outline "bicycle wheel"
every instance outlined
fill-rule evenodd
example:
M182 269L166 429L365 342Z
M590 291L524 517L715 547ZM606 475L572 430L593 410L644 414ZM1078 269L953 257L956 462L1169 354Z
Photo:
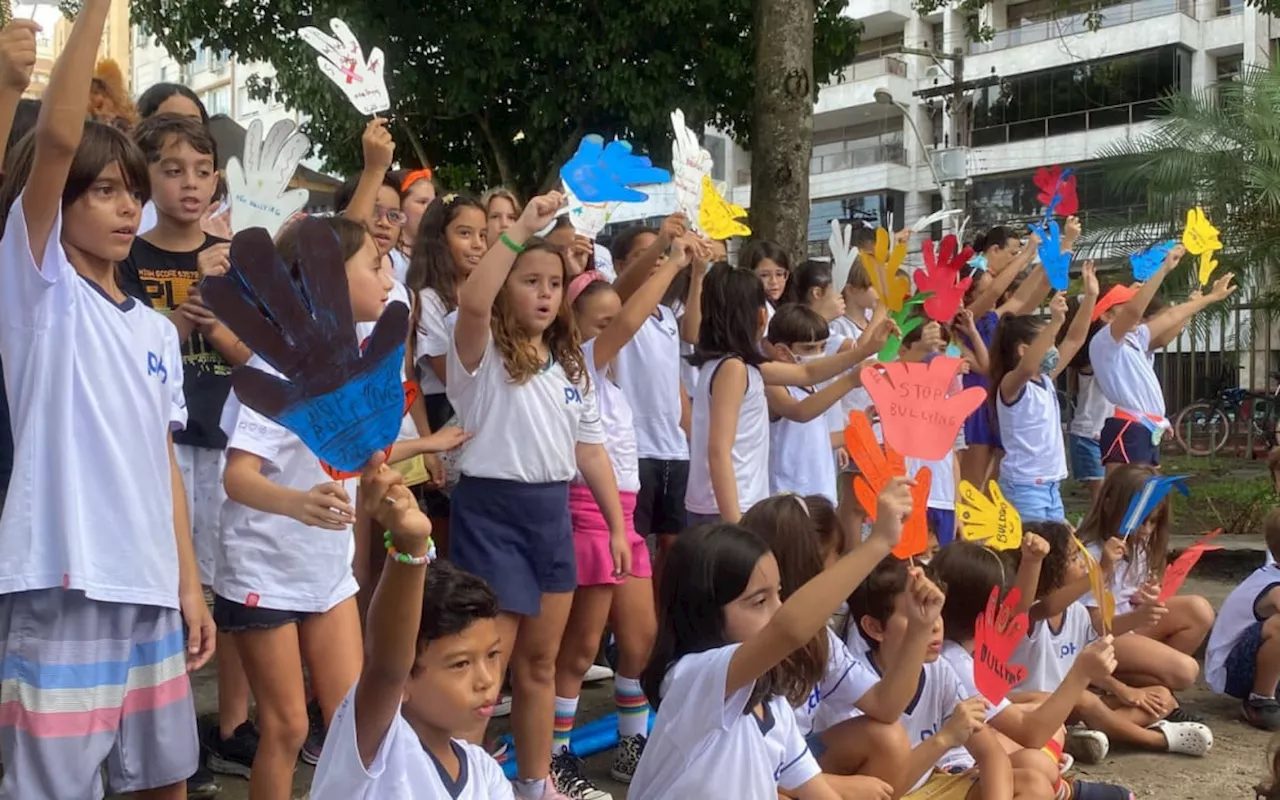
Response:
M1214 454L1225 445L1230 433L1231 422L1221 408L1202 401L1186 406L1177 416L1174 423L1174 432L1177 441L1187 454L1195 456L1208 456Z

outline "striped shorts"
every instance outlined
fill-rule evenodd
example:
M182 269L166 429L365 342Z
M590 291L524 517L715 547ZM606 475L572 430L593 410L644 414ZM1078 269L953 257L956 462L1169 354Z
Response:
M5 772L0 788L0 799L102 798L100 768L105 762L108 786L112 793L130 793L172 785L192 776L198 765L199 748L193 699L185 666L185 641L182 617L176 609L89 600L83 593L58 588L0 595L0 756Z

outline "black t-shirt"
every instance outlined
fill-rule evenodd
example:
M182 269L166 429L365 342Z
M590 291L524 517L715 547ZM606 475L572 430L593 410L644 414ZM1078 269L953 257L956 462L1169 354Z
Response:
M173 435L175 443L214 449L224 449L228 441L220 426L221 413L231 387L231 366L198 331L181 344L184 370L184 391L188 412L186 429ZM145 302L159 312L168 314L185 302L191 290L199 281L197 257L202 250L226 240L206 235L205 243L191 252L171 252L160 249L140 237L136 238L128 257L119 264L121 288Z

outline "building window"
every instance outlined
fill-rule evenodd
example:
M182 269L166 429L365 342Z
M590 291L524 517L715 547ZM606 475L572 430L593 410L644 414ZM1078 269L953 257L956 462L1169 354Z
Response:
M211 49L201 46L196 49L195 58L191 66L191 73L197 73L209 69L212 55Z
M723 181L725 177L725 165L726 143L725 138L715 135L705 135L704 140L704 147L711 154L713 161L711 176L714 181Z
M970 230L994 225L1028 221L1042 216L1043 208L1038 199L1038 190L1033 181L1034 170L975 179L969 189L971 216ZM1139 219L1145 206L1145 199L1141 191L1132 191L1126 195L1120 193L1107 180L1103 167L1091 164L1076 165L1077 193L1080 204L1082 224L1088 227L1089 216L1094 214L1105 215L1112 223L1118 218Z
M225 114L229 115L231 111L231 90L229 86L223 86L203 93L201 98L209 115Z
M868 224L872 226L887 226L889 218L893 218L895 228L899 229L908 222L904 219L905 193L889 191L818 201L811 204L808 228L808 251L811 256L828 256L827 243L831 233L830 221L839 219L843 224Z
M875 60L888 55L901 53L904 42L904 37L902 31L878 37L866 38L859 41L854 63L859 62Z
M1237 55L1221 56L1216 59L1216 82L1234 81L1238 79L1243 66L1243 58L1242 54L1235 54Z
M173 71L172 64L167 60L161 64L160 71L160 82L171 82Z

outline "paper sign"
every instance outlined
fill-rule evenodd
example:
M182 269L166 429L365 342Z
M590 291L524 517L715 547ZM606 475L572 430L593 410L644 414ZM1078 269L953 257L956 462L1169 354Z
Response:
M1010 590L1003 603L999 603L1000 587L992 588L984 614L977 618L975 626L974 657L974 678L977 689L993 705L999 705L1007 696L1011 689L1023 682L1027 673L1025 666L1012 664L1010 659L1026 633L1029 622L1027 612L1013 614L1021 598L1019 589L1015 587Z
M1222 533L1223 529L1219 528L1203 537L1184 551L1166 568L1162 585L1157 602L1164 603L1176 594L1185 581L1191 571L1204 553L1223 549L1222 547L1208 544L1213 538Z
M752 230L741 220L747 217L747 211L742 206L728 203L716 188L709 175L704 175L702 199L699 214L699 225L703 233L709 238L722 241L735 237L749 236Z
M1134 278L1136 281L1145 282L1155 275L1162 266L1165 259L1176 243L1172 240L1160 241L1134 254L1129 257Z
M873 285L881 299L891 311L900 311L910 291L910 281L898 271L907 254L906 244L898 244L891 246L890 232L880 227L876 231L876 241L873 253L860 252L860 255Z
M868 416L862 411L852 411L844 435L847 450L860 472L854 478L855 496L871 521L876 519L879 494L892 478L906 475L905 458L886 445L883 451L877 441ZM927 548L928 533L926 512L932 473L927 467L921 467L914 476L915 484L912 490L914 510L904 525L900 542L891 552L898 558L904 560L923 553Z
M937 223L944 221L950 217L956 216L962 213L962 210L957 209L953 210L942 210L926 216L922 217L908 229L914 232L923 232L928 228Z
M1090 590L1103 618L1103 633L1109 635L1112 631L1115 608L1114 597L1108 587L1106 578L1101 566L1079 539L1073 536L1074 541L1085 559L1090 582Z
M713 160L709 152L702 148L696 135L685 123L683 112L677 108L671 115L674 134L672 166L672 180L674 184L678 209L684 213L690 226L698 230L704 188L703 177L711 175Z
M902 309L898 311L890 312L889 316L898 327L899 333L894 333L889 336L877 356L877 360L881 362L890 362L897 359L904 338L917 328L924 324L924 318L914 315L915 309L926 301L931 293L920 293L906 300Z
M1209 221L1202 208L1197 206L1187 211L1186 224L1182 237L1182 242L1188 253L1198 255L1223 248L1219 230Z
M858 251L852 242L853 226L841 225L839 220L833 219L831 223L832 232L828 242L832 257L832 286L841 292L848 282L848 278L854 261L858 256Z
M1198 273L1199 281L1202 286L1207 286L1211 276L1218 266L1218 261L1212 256L1215 251L1209 250L1199 255L1199 266Z
M389 96L384 77L385 59L380 48L373 48L366 61L361 46L347 24L340 19L334 18L329 21L332 37L309 25L299 30L299 37L319 53L317 63L322 73L338 87L361 114L371 116L391 108Z
M1075 214L1079 207L1076 188L1076 177L1073 169L1064 169L1059 166L1039 168L1035 174L1033 180L1039 190L1037 200L1045 207L1044 220L1048 221L1053 215L1069 216Z
M617 202L601 203L584 203L568 186L563 185L566 198L566 206L562 213L568 217L575 232L588 238L594 240L604 228L621 204Z
M914 281L918 291L931 293L931 297L923 304L924 312L929 318L942 323L950 323L955 317L972 282L972 275L960 281L959 274L974 254L971 247L959 248L956 238L951 234L943 238L935 253L934 243L930 240L925 241L922 248L925 264L924 268L915 272Z
M280 258L268 233L255 227L234 236L230 252L231 270L224 276L206 276L199 285L204 302L233 333L284 378L248 366L235 369L232 385L240 401L295 433L324 462L343 472L357 472L373 454L390 446L398 436L407 401L400 378L408 329L408 308L398 301L388 304L363 350L357 342L343 255L331 228L320 219L306 218L297 222L300 257L295 264L285 264ZM297 272L297 286L290 273Z
M405 485L410 487L426 483L432 476L427 469L423 455L418 455L411 458L390 464L390 466L402 475Z
M671 178L667 171L653 166L647 157L634 154L630 143L618 140L605 144L599 135L584 136L576 153L562 168L560 174L565 185L584 203L641 202L648 199L648 195L631 187L639 185L668 183Z
M1073 254L1062 251L1061 232L1058 223L1054 220L1049 220L1045 226L1033 224L1032 228L1039 236L1041 240L1037 253L1054 290L1065 291L1069 283L1069 269Z
M952 452L958 433L968 416L987 400L986 390L980 387L971 387L953 395L947 395L962 364L962 360L939 355L933 358L928 363L895 361L866 367L860 372L863 385L874 403L880 419L886 443L901 454L927 461L938 461Z
M1141 490L1133 496L1121 524L1120 531L1121 537L1128 536L1138 529L1175 487L1184 496L1189 496L1189 490L1185 483L1186 475L1181 476L1155 476L1148 478Z
M230 223L232 234L255 227L262 227L273 238L290 218L305 209L310 193L305 189L287 190L298 165L310 149L310 142L292 120L282 119L273 124L264 141L262 120L254 119L245 132L244 152L241 158L231 157L226 165L226 179L230 210Z
M994 480L989 483L990 499L967 480L961 480L959 487L959 503L957 508L962 526L962 538L969 541L976 541L993 550L1014 550L1021 547L1023 534L1020 516L1015 507L1007 501Z

